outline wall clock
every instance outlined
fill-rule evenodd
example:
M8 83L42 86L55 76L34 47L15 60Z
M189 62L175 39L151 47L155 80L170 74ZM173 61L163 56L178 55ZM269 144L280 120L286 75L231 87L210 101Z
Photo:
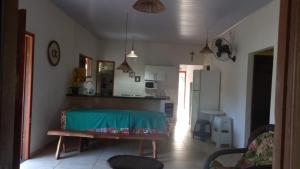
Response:
M60 48L58 42L53 40L53 41L50 42L48 46L48 57L49 63L53 66L57 66L59 64L60 58Z

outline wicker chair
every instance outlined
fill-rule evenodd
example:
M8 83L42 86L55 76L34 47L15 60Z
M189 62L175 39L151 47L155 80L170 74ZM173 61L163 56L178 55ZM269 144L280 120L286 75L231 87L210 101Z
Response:
M243 154L247 152L248 150L248 148L240 148L236 149L226 149L218 151L211 155L206 161L204 167L204 169L210 169L211 167L211 165L219 156L231 154ZM261 127L253 132L248 140L248 147L253 140L254 140L260 135L266 132L273 131L274 131L274 125L270 124L271 125L268 125ZM272 165L265 165L261 166L254 166L246 169L272 169Z

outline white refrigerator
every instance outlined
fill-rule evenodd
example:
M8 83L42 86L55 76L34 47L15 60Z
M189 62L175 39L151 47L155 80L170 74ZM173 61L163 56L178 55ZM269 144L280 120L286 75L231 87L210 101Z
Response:
M220 91L221 73L217 71L195 70L194 69L193 76L193 82L191 90L191 107L190 109L191 113L190 120L191 124L191 128L193 131L197 119L203 119L210 120L210 119L209 115L208 115L201 113L200 114L201 110L217 111L219 110L220 100Z

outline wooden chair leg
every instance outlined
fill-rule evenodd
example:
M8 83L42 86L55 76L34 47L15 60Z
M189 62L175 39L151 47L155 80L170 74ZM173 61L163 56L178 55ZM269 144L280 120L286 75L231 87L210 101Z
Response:
M153 158L156 159L157 157L157 149L156 140L153 140L152 143L153 154Z
M144 140L140 140L139 149L139 155L142 156L143 156L144 152Z
M57 161L60 157L60 151L63 140L63 136L59 136L58 144L57 147L55 157Z
M79 137L79 143L78 148L79 152L82 152L83 148L83 144L82 139L83 138Z

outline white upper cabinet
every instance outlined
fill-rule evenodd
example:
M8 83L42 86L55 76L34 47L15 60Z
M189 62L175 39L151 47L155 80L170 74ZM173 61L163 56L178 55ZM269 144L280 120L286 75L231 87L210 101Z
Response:
M152 80L159 81L163 81L167 80L167 78L168 74L174 70L174 67L170 66L158 66L146 65L145 68L145 80Z

